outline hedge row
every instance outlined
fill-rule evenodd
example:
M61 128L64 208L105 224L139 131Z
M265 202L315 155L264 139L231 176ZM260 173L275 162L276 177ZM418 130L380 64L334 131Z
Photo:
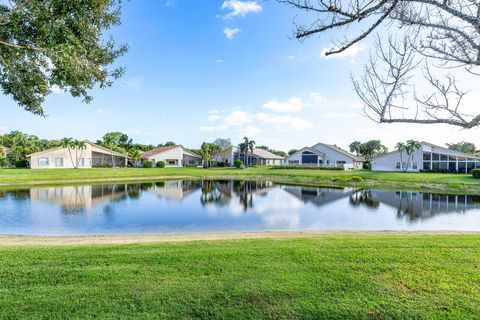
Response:
M335 170L342 171L346 170L342 167L328 166L272 166L272 169L293 169L312 170Z
M476 168L478 169L473 169L471 172L474 178L480 179L480 169Z

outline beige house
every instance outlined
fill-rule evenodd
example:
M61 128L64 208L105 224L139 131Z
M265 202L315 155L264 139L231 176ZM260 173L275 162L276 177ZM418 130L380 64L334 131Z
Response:
M31 169L44 169L67 168L90 168L102 165L108 165L118 167L127 165L128 156L111 150L95 144L89 141L85 141L86 145L85 149L80 149L60 147L55 148L28 155L27 158Z
M197 154L187 149L180 145L176 145L174 146L170 146L160 147L143 153L144 161L151 161L155 164L160 161L163 161L167 167L180 167L188 165L195 165L199 166L202 165L202 158Z

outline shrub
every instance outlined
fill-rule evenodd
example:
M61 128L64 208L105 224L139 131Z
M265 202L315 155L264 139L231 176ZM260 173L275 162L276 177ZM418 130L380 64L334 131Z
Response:
M196 164L186 164L185 167L191 168L195 168L199 166Z
M156 163L156 167L159 168L164 168L165 166L165 162L163 161L159 161Z
M473 177L479 179L480 179L480 170L478 167L477 169L473 169L471 172Z
M239 168L240 169L246 169L246 166L243 164L241 164Z
M92 168L110 168L114 167L110 164L106 164L107 163L103 164L96 164L92 165Z
M362 182L363 180L363 178L359 176L347 176L343 177L337 177L332 180L335 182L347 183L350 182Z
M26 168L28 167L28 163L27 160L18 160L16 161L15 162L15 168Z
M371 163L369 162L364 162L363 165L363 169L367 170L371 170Z
M312 170L339 170L343 171L346 170L342 167L328 166L273 166L270 168L275 169L293 169Z
M151 161L146 161L145 163L144 161L143 168L153 168L153 162Z
M8 160L5 158L0 158L0 168L4 167L8 167Z
M240 160L238 159L234 161L234 166L239 169L242 167L240 166L244 166L243 162Z

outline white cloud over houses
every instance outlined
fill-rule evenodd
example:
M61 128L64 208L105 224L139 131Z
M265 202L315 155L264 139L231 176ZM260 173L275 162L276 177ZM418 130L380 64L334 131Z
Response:
M325 54L333 49L331 48L325 48L321 51L320 56L325 59L344 58L353 58L363 51L367 48L366 45L355 43L347 49L339 53L327 56ZM337 47L333 48L337 50Z
M230 12L226 14L225 18L232 18L236 16L240 16L243 17L250 13L254 13L262 11L262 6L255 1L248 1L232 0L228 0L223 2L221 9L224 10L230 10Z
M240 33L241 31L241 29L239 28L230 28L226 27L223 31L226 37L230 40L234 38L236 34Z
M121 81L121 84L125 87L129 89L131 89L138 92L139 91L141 90L143 83L144 80L143 77L139 76L135 76L135 77L126 78Z
M293 96L295 97L292 97L286 101L271 100L264 104L262 108L276 112L296 112L300 111L303 107L303 102L300 98Z

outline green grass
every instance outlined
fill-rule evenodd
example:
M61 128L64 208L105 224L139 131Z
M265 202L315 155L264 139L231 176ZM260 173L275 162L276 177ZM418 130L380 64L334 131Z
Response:
M0 247L0 319L288 319L480 319L480 235L455 235L372 234L368 235L340 235L309 238L212 241L156 244L13 247Z
M480 179L474 179L471 175L451 174L416 173L373 172L364 170L354 171L345 171L274 169L266 167L260 167L241 170L233 168L216 168L212 169L192 168L172 168L152 169L134 168L112 169L87 169L75 170L71 169L39 170L17 169L0 169L0 186L15 185L47 184L85 182L100 182L110 180L124 181L133 179L144 180L175 178L216 178L251 179L267 179L278 182L288 183L335 185L413 189L423 189L456 192L480 192ZM362 177L363 181L355 182L354 176Z

